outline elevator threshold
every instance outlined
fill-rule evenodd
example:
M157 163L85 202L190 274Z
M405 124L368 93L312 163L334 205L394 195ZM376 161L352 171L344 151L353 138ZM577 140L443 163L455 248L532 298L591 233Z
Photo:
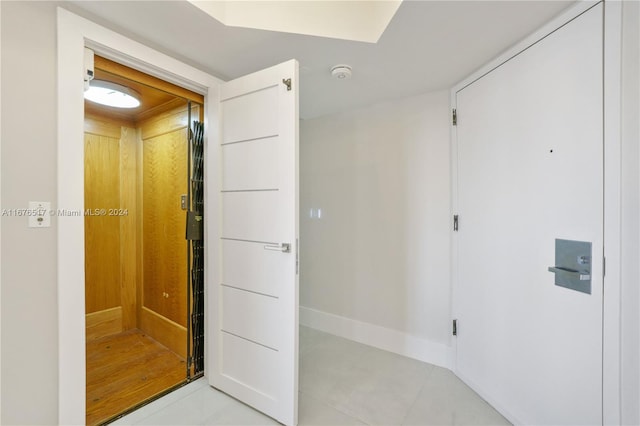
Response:
M104 424L137 407L187 382L186 361L139 330L135 329L87 342L86 347L87 376L86 425Z

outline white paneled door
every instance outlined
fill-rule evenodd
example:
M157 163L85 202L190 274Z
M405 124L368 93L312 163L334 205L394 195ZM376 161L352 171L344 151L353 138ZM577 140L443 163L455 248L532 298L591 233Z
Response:
M218 271L214 271L217 309L213 333L213 353L209 374L211 384L286 425L297 424L298 354L298 277L297 268L298 226L298 63L293 60L223 84L220 89L220 133L221 179L220 210L221 214Z
M456 372L466 381L516 423L540 425L589 425L602 423L603 194L603 5L598 4L456 93L457 118L459 231L456 235L458 251L455 314L458 320ZM592 243L592 278L590 294L555 285L555 276L547 268L555 265L555 239L575 240Z

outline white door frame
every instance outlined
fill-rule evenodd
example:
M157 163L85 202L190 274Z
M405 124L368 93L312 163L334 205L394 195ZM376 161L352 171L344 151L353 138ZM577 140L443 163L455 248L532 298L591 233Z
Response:
M621 68L621 34L622 4L618 1L604 1L604 176L604 255L606 259L606 274L604 278L603 327L603 424L621 424L621 407L620 386L621 382L620 347L621 338L620 311L620 278L621 262L620 253L621 235L620 160L621 135L620 112L621 86L620 74ZM583 1L572 7L483 67L453 87L451 91L451 107L456 109L456 93L502 64L539 40L598 3L598 1ZM458 155L456 127L451 125L452 209L454 215L458 212ZM455 231L452 235L452 320L457 317L457 294L459 287L458 264L458 241ZM508 413L508 407L503 407L480 389L473 389L501 412ZM453 350L453 371L457 373L457 347L455 337L452 342ZM463 226L464 218L460 218Z
M219 154L217 149L207 150L207 145L218 146L218 86L222 81L195 68L61 8L57 9L58 112L57 203L53 208L84 211L84 111L82 66L85 46L92 48L100 55L201 94L205 96L205 125L207 129L205 136L205 209L215 212L218 206L217 197L219 193ZM56 217L53 222L58 226L57 260L58 276L58 395L58 424L84 424L86 387L85 358L84 242L84 219L80 217ZM216 257L217 246L211 245L209 241L217 241L218 226L215 222L205 226L205 283L210 282L209 273ZM205 375L208 362L209 352L205 342ZM205 311L206 326L210 328L212 315L207 316ZM205 284L205 298L212 297ZM205 299L208 307L216 305ZM212 140L207 142L207 134Z

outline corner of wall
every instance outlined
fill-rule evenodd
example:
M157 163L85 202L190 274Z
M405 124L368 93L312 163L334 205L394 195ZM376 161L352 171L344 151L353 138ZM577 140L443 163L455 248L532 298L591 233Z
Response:
M300 203L301 255L300 296L302 324L311 318L319 321L311 325L339 335L343 330L335 324L343 324L355 340L370 337L374 340L362 342L403 354L405 343L413 348L410 356L440 365L449 365L447 352L450 344L450 271L446 266L450 261L450 186L449 91L441 90L378 103L348 111L305 120L301 128L301 196Z

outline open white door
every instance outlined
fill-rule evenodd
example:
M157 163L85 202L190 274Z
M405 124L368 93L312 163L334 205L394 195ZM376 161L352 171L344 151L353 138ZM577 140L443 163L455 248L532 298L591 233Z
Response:
M458 321L456 373L515 423L541 425L589 425L602 423L603 202L603 4L598 4L486 74L457 91L458 197L459 231L456 235L458 246L458 277L455 312ZM569 261L583 264L573 270L591 268L590 292L577 291L555 284L557 280L581 275L568 269L551 274L548 267L565 266L556 257L556 239L591 242L591 251L587 257L566 255Z
M208 373L211 385L229 394L286 425L295 425L297 421L298 371L298 276L297 272L298 220L298 62L292 60L284 63L223 84L220 88L220 166L221 190L219 201L220 220L218 270L212 272L216 306L212 309L214 329L210 331L213 351Z

